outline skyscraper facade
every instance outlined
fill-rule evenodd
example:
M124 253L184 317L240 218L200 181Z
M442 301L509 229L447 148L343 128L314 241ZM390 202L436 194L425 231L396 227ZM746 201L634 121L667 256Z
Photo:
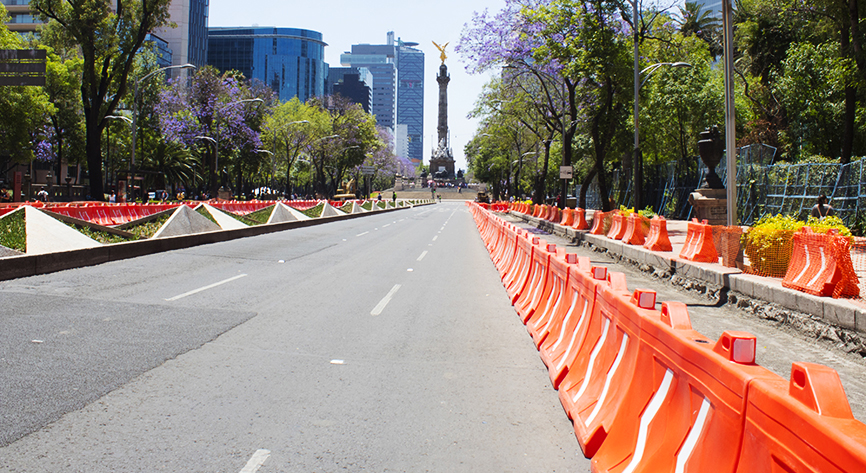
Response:
M287 101L296 96L303 102L312 97L324 95L328 66L324 61L324 47L328 45L323 41L321 33L305 29L269 27L227 28L209 28L208 53L208 63L222 71L239 70L246 78L260 80L272 88L278 94L280 101Z
M373 112L379 125L388 128L396 134L396 124L407 124L408 156L402 156L421 164L423 156L423 97L424 75L424 53L414 47L418 44L395 40L394 32L388 32L386 44L377 45L363 44L352 45L351 51L341 55L341 62L344 66L365 67L373 73Z
M408 154L404 156L417 165L421 164L423 159L424 91L424 52L414 48L418 43L405 43L398 40L397 51L398 84L397 89L397 124L407 125L407 136Z
M372 101L373 79L372 75L368 69L359 67L341 67L339 68L329 68L328 77L326 84L326 94L331 95L341 95L361 105L366 113L372 113Z
M172 65L180 65L190 63L198 67L207 65L208 28L209 0L172 0L169 10L170 20L176 24L177 28L165 27L155 29L154 34L166 40L172 52Z

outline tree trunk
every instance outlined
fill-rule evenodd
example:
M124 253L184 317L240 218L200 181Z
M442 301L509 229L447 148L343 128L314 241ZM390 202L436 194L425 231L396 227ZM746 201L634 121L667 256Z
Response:
M99 125L98 108L94 109L85 110L85 120L87 121L85 150L87 159L90 194L91 199L99 201L105 201L104 190L101 166L102 162L101 139L101 133L102 129Z
M594 166L587 175L582 182L578 205L578 208L586 209L586 197L588 190L593 178L597 175L597 170Z

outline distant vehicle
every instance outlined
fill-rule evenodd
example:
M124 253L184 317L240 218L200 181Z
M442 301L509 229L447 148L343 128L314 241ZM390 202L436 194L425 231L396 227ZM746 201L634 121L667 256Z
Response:
M489 203L489 199L486 193L484 192L478 192L477 194L476 201L482 203Z

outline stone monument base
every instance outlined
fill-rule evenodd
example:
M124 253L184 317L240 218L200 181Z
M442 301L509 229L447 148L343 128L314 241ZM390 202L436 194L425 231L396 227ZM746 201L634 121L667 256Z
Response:
M704 188L697 189L689 195L688 201L694 208L697 220L707 220L708 224L713 225L727 225L727 201L726 189L709 189Z

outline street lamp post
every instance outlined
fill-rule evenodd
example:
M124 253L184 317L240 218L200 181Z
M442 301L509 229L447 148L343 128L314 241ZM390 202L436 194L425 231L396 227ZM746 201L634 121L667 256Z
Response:
M244 103L263 103L264 101L260 98L254 98L252 99L246 99L230 102L225 104L220 107L214 109L214 113L215 143L215 148L214 165L210 173L210 190L211 198L218 194L219 188L219 184L217 178L217 174L219 171L219 152L220 130L218 120L219 112L229 107L229 106Z
M107 148L105 164L105 176L106 188L110 187L110 183L112 182L111 175L109 171L109 167L111 160L111 151L110 130L110 126L106 126L107 130ZM126 122L131 125L134 122L129 118L124 116L112 115L107 115L104 119L111 120L121 120Z
M273 181L275 173L275 162L274 153L268 150L262 149L256 149L255 152L262 154L267 154L270 156L272 168L271 177L269 180L269 190L273 193Z
M667 62L655 63L641 70L638 69L638 51L637 34L635 31L635 57L634 70L635 74L634 85L634 144L633 167L633 185L634 205L635 209L639 209L643 207L642 177L642 158L640 150L639 131L639 92L653 73L661 67L666 66L676 68L693 66L685 62ZM637 7L635 6L634 14L637 19ZM642 74L644 78L642 82L639 80Z
M139 87L140 83L158 73L164 71L171 69L195 69L196 65L187 64L164 67L151 72L140 78L135 81L133 100L132 117L132 146L130 156L130 164L132 175L133 186L132 188L134 192L135 168L135 155L137 140L137 122L138 116L137 109L137 105L139 93Z

